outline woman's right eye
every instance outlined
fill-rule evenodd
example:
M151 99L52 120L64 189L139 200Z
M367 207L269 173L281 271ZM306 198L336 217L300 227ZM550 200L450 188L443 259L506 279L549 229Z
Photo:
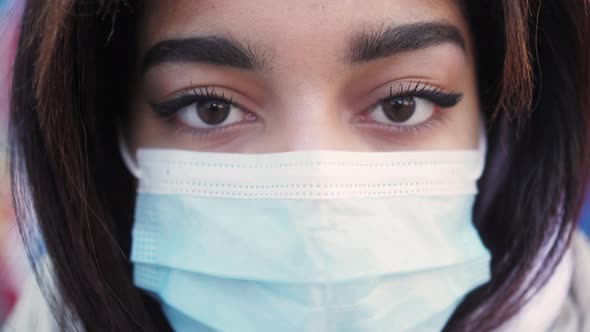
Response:
M196 102L177 111L176 116L184 125L194 128L210 128L215 127L228 126L245 120L248 114L230 102L222 100L212 99L205 99Z
M160 104L151 105L158 115L167 118L173 118L185 126L197 130L202 130L222 128L243 122L255 120L256 116L252 113L244 110L230 99L226 98L223 94L216 93L215 89L203 88L198 88L186 93L183 95L164 102Z

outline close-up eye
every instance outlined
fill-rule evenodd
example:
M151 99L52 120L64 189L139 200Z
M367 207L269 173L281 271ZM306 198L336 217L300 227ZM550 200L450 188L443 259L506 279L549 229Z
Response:
M366 118L378 123L389 125L406 126L415 126L427 122L434 114L437 108L447 108L452 107L458 104L462 98L462 94L458 93L447 93L438 88L428 86L424 86L419 83L416 83L406 88L400 85L399 90L395 93L392 86L390 89L390 96L382 100L368 112Z
M190 91L179 97L164 102L160 104L153 104L152 106L158 115L164 117L173 117L182 124L188 127L196 129L209 129L225 127L245 121L252 121L255 117L252 113L244 110L239 106L230 98L225 97L223 93L216 92L215 89L203 88L190 90Z
M177 115L179 120L186 124L188 126L196 128L207 128L219 126L230 125L241 121L245 115L240 109L227 101L210 99L211 100L198 101L178 111Z
M410 96L403 96L401 97L396 97L385 100L379 104L369 113L369 117L376 122L387 124L395 124L405 126L411 126L416 125L428 120L432 115L434 113L435 107L434 103L423 99Z

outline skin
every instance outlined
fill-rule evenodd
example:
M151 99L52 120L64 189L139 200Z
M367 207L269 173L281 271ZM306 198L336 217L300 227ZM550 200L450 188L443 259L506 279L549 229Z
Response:
M138 77L128 136L132 150L150 147L220 152L263 153L304 150L390 151L409 150L476 149L478 142L481 121L477 92L472 43L466 21L455 1L437 0L281 0L246 1L242 0L169 0L147 2L140 19L138 64L150 48L164 40L211 35L225 36L247 45L270 64L267 69L258 71L200 62L164 62L151 67ZM363 63L350 64L346 57L351 40L361 32L382 29L387 26L420 22L442 22L456 27L465 41L464 49L450 42L392 55ZM224 131L202 136L183 121L178 114L164 118L157 116L151 104L157 104L205 86L232 98L243 109L244 121ZM381 123L374 120L375 113L371 113L382 99L390 96L390 91L407 90L418 83L426 87L439 89L445 93L462 93L461 101L451 108L436 107L428 122L410 130L401 126ZM196 111L189 107L184 114Z

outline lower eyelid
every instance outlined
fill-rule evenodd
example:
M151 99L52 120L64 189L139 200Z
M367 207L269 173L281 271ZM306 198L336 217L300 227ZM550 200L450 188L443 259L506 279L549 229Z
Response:
M414 125L408 126L391 124L387 124L376 122L371 122L363 120L357 121L353 121L365 130L377 130L387 132L391 134L400 134L402 135L410 133L410 134L423 132L425 130L435 129L436 126L445 122L447 117L444 111L440 110L436 105L432 116L427 120L421 123Z
M177 133L184 133L192 135L194 137L202 137L200 138L218 136L228 133L238 132L245 129L250 126L256 125L258 123L258 119L250 119L243 121L237 122L232 124L213 127L205 128L197 128L189 126L183 123L175 117L173 115L168 121L168 122L172 129Z

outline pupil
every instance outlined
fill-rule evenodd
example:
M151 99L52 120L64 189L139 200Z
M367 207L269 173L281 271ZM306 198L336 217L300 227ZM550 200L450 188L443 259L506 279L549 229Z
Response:
M407 96L409 97L397 97L385 102L382 106L385 114L387 118L393 122L404 122L411 118L415 112L416 105L413 97Z
M216 101L208 101L201 103L197 104L197 113L200 119L205 123L209 125L216 125L221 123L226 120L229 115L230 111L231 105L225 102L221 101Z

